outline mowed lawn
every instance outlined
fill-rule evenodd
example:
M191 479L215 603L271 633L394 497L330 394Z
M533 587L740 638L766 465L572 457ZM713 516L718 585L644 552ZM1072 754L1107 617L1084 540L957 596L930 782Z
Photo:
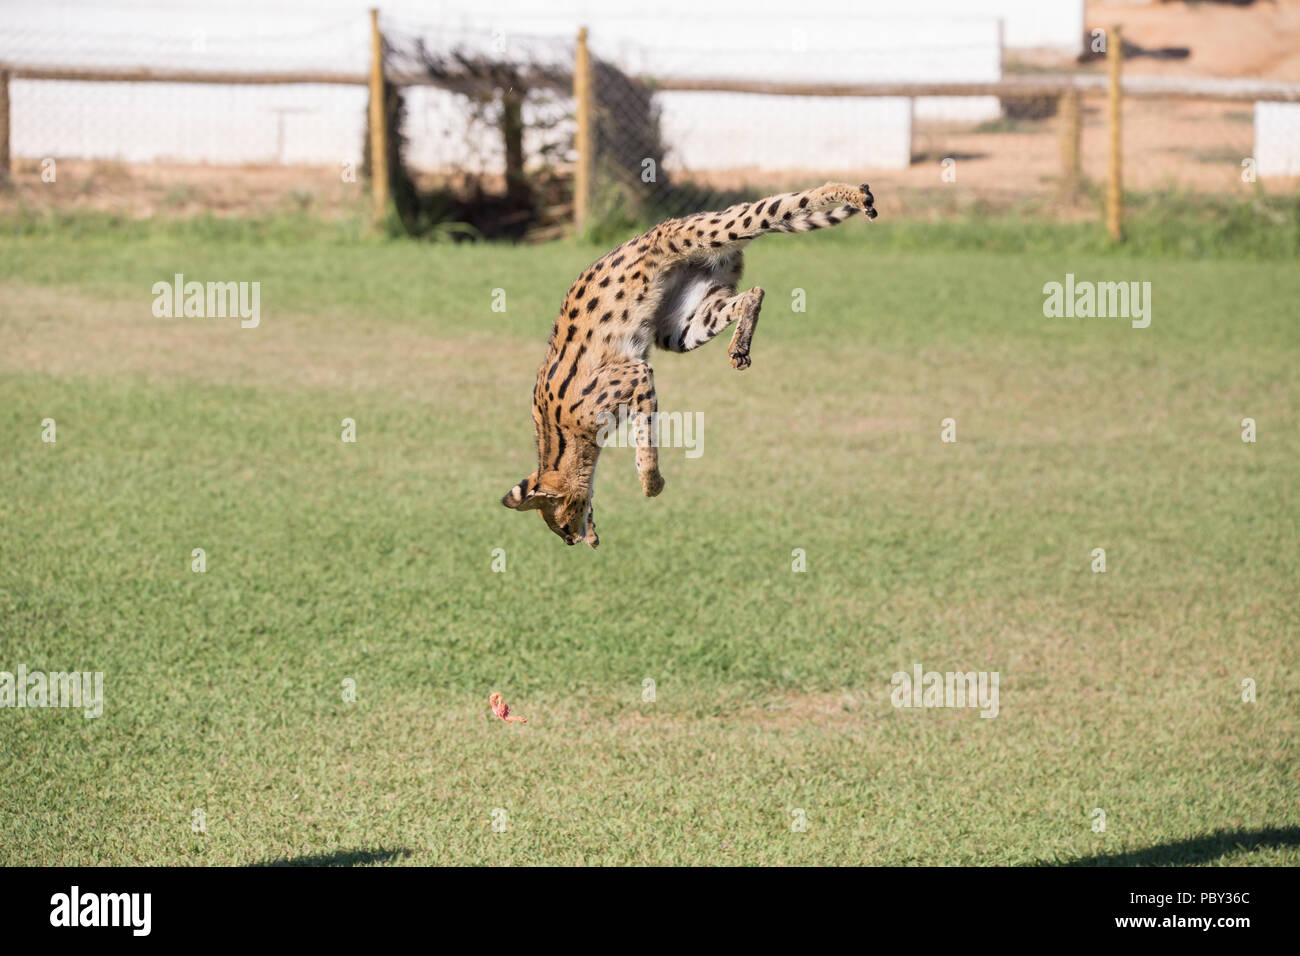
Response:
M566 548L535 515L506 511L498 499L536 464L528 403L562 293L601 249L569 244L514 248L368 241L75 237L0 240L0 670L103 671L104 716L88 720L74 710L0 709L0 864L245 864L273 862L432 864L815 864L1300 863L1299 635L1300 275L1294 263L887 251L862 221L829 236L767 238L750 248L745 282L768 290L748 372L729 369L724 339L688 356L654 353L660 410L703 414L702 455L663 449L664 494L643 499L628 448L606 450L595 497L601 549ZM1042 285L1065 278L1150 281L1153 322L1044 318ZM261 321L154 318L152 284L181 272L187 279L261 282ZM891 675L915 668L999 673L999 712L893 707ZM501 723L487 708L495 690L528 724ZM356 420L356 443L341 441L342 419ZM940 441L943 419L955 419L956 443ZM1241 441L1245 417L1256 420L1257 443ZM57 443L41 442L45 418L56 420ZM191 571L193 549L206 551L206 572Z

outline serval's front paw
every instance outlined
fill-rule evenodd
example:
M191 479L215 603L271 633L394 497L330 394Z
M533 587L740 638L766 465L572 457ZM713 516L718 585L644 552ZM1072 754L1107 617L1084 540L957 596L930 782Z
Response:
M874 198L868 185L864 183L858 187L862 194L860 200L853 203L854 206L863 210L865 215L870 219L876 218L878 214L874 206Z
M665 484L663 476L657 471L641 474L641 481L644 494L648 497L654 497L660 494Z
M737 370L744 370L750 367L752 363L750 355L747 350L743 351L735 350L730 353L730 363L733 368Z

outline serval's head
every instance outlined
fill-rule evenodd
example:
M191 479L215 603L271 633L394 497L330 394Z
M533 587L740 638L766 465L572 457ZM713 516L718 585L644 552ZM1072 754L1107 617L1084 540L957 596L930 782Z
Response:
M534 472L514 486L502 499L503 506L520 511L538 510L549 528L570 546L584 540L593 550L600 543L595 528L589 483L555 470Z

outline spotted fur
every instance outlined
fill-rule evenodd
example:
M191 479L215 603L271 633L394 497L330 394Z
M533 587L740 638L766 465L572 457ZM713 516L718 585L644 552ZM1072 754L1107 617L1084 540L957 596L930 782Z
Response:
M651 345L678 353L695 350L735 323L728 353L732 367L743 371L751 365L750 349L764 293L760 287L737 293L743 267L742 248L763 233L802 233L842 222L858 210L875 219L874 200L868 187L829 183L821 187L667 221L617 247L582 273L566 294L534 387L532 409L539 467L502 497L503 506L522 511L538 509L550 529L571 545L584 540L593 548L598 544L591 501L600 447L596 439L602 412L614 415L623 404L638 422L636 463L645 495L653 497L664 488L656 449L644 424L657 408L653 372L647 361Z

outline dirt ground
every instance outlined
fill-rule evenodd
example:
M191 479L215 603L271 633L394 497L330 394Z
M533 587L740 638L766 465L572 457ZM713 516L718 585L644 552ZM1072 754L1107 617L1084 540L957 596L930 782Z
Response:
M20 207L112 212L143 220L157 216L181 218L205 212L224 217L293 210L307 210L330 216L353 210L366 199L364 182L343 182L338 167L255 165L223 166L171 163L126 163L110 160L56 159L51 182L39 159L18 159L12 164L13 188L0 192L0 213Z
M1134 73L1148 75L1231 77L1250 77L1292 82L1300 81L1300 0L1260 0L1246 7L1214 2L1135 2L1131 0L1088 0L1085 17L1088 30L1121 24L1125 39L1144 48L1182 46L1190 48L1188 60L1166 61L1144 58L1133 59L1125 68Z

